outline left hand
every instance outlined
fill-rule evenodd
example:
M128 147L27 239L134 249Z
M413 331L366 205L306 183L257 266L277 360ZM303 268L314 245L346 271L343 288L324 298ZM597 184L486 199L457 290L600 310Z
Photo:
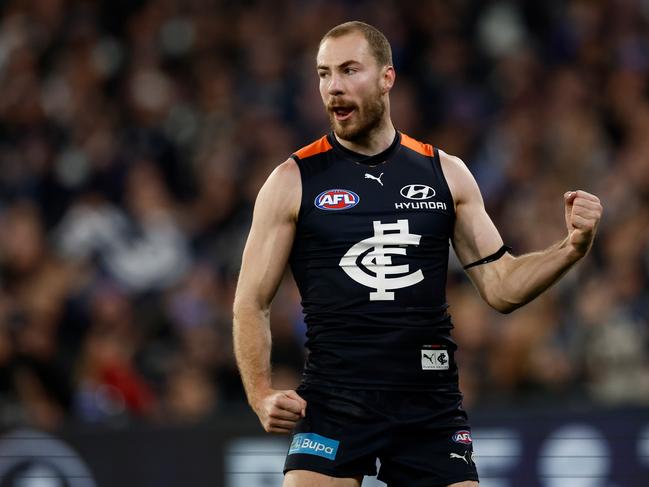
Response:
M584 257L592 245L602 213L603 208L598 197L582 190L570 191L564 194L565 208L565 216L568 233L568 240L570 245L578 258Z

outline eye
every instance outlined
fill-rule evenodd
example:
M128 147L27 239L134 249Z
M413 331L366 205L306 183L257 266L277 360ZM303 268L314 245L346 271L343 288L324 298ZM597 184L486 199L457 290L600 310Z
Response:
M324 71L319 71L318 74L319 78L325 78L328 74L328 72Z
M344 74L348 75L352 75L352 74L356 73L357 70L353 68L349 67L348 67L344 69Z

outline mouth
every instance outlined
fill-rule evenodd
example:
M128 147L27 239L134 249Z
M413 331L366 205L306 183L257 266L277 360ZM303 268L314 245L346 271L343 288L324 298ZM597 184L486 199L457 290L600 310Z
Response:
M336 120L339 121L345 121L349 119L352 115L356 108L345 106L336 106L331 108L331 112L333 113Z

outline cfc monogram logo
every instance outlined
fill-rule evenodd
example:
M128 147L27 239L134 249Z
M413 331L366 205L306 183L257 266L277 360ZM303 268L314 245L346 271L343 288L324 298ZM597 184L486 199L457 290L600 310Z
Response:
M393 265L391 255L406 255L406 246L411 245L418 246L422 235L409 233L409 220L403 219L393 223L383 223L373 220L374 236L363 240L352 246L342 258L339 264L346 274L357 282L375 291L369 293L369 301L390 301L395 299L393 290L408 287L421 282L424 278L421 270L410 273L410 265Z

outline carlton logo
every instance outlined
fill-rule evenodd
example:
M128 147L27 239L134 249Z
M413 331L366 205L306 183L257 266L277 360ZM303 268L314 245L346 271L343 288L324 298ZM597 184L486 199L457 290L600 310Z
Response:
M343 189L330 189L321 193L315 198L314 203L316 207L322 210L336 211L348 209L358 204L360 200L359 196L355 193L351 191Z
M399 193L405 198L413 200L424 200L429 199L435 196L436 192L432 187L422 184L412 184L402 187Z
M453 441L457 443L467 444L471 444L472 440L470 431L464 430L460 430L462 431L457 431L452 437Z

